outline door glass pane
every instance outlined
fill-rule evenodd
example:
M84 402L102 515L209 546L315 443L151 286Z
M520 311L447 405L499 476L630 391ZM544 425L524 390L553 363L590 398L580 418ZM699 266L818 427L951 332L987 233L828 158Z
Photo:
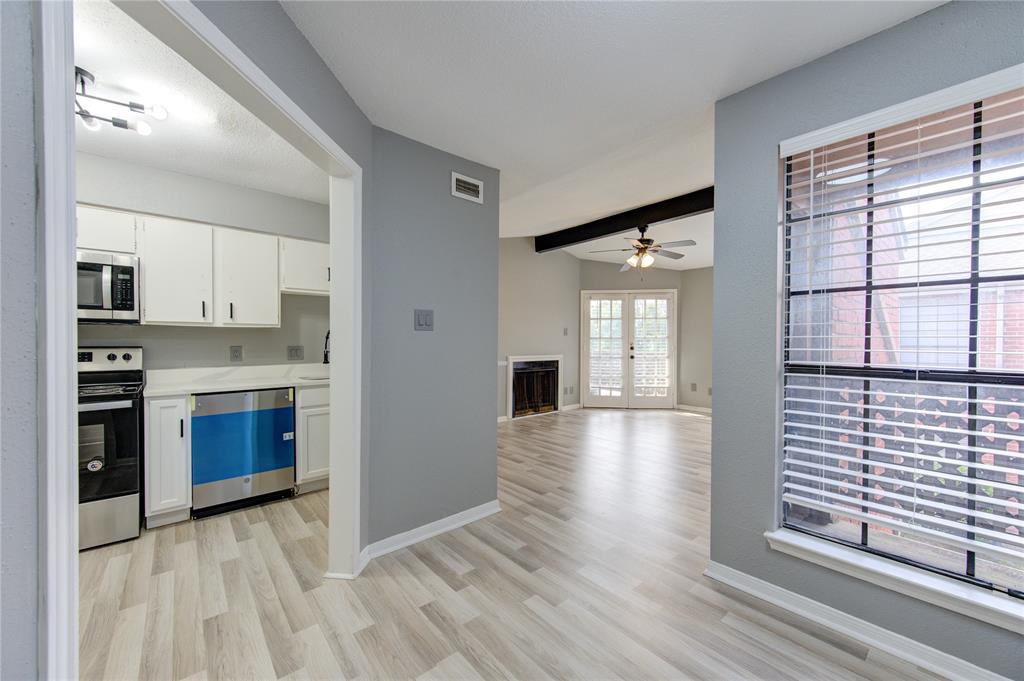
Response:
M634 301L634 321L633 377L632 396L637 397L668 397L670 384L670 369L667 298L643 298L637 297Z
M590 333L589 378L589 392L591 396L606 397L621 397L623 388L623 373L622 304L621 300L598 300L592 299L589 306L591 317L589 327Z

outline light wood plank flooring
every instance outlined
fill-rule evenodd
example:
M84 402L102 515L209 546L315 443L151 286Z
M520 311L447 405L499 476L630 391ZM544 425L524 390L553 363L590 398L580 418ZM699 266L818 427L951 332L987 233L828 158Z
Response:
M328 493L321 492L209 519L146 532L137 540L81 553L81 678L86 679L605 679L766 679L849 680L934 679L931 675L702 578L708 551L710 418L678 412L581 410L498 425L500 514L372 561L355 582L324 580Z

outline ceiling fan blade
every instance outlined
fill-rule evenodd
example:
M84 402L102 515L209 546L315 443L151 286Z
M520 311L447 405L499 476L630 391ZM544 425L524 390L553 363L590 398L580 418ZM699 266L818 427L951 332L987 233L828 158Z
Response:
M636 239L627 237L623 238L629 241L630 241L634 248L639 248L643 246L641 242Z
M620 273L628 271L633 268L632 267L628 262L621 267L619 271Z
M676 260L681 259L686 256L682 254L671 251L660 250L655 253L658 255L664 256Z
M622 252L627 252L635 250L627 247L626 249L609 249L603 250L591 251L588 253L599 253Z
M660 244L660 246L665 247L685 247L692 246L696 245L696 242L692 240L680 240L676 241L666 242Z

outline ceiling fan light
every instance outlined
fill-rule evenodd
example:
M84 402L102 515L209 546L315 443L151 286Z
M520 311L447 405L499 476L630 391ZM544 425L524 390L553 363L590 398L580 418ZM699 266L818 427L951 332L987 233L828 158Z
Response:
M645 252L639 260L641 268L645 268L649 267L654 264L654 257L649 253Z
M640 259L638 255L634 253L627 259L626 263L632 267L636 267Z

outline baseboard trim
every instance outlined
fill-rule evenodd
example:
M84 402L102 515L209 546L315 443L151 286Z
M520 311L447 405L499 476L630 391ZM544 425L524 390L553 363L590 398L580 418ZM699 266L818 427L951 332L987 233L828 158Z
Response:
M153 529L172 524L189 520L191 516L191 508L184 508L166 512L154 514L146 517L145 522L146 529Z
M503 415L504 416L498 416L497 419L497 423L501 423L509 421L508 417Z
M498 500L494 500L419 527L370 544L364 550L367 555L367 561L401 549L419 542L458 528L497 513L501 510Z
M1010 681L1005 677L929 646L753 576L716 562L709 562L703 574L709 578L732 587L812 621L822 626L953 681Z
M356 564L354 573L345 573L327 572L323 575L325 579L337 579L352 580L356 579L365 567L369 560L368 547L364 547L357 558Z
M689 405L681 404L675 404L675 410L694 412L708 415L712 415L712 409L708 407L693 406Z
M581 406L579 403L570 404L559 407L559 411L571 411L576 410L581 408Z

